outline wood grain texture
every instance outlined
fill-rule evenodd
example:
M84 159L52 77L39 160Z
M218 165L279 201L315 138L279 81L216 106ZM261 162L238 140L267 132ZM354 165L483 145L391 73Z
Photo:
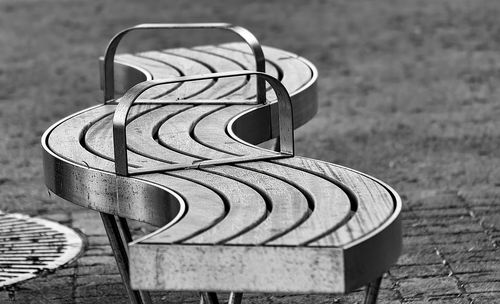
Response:
M131 261L142 259L143 263L132 263L130 268L133 287L139 289L164 290L232 291L243 292L318 293L346 292L342 274L344 272L342 250L335 248L322 249L309 247L235 246L191 246L179 245L159 246L142 244L130 247Z
M148 238L146 242L153 243L172 243L179 242L194 236L213 226L226 216L226 209L224 201L219 194L210 188L195 182L182 178L171 175L159 174L151 174L140 177L142 179L159 184L166 185L175 192L181 193L185 201L188 205L189 209L177 223L167 229L160 229Z
M251 162L237 165L240 167L247 168L282 179L302 190L308 198L311 213L305 221L288 233L268 243L270 245L304 245L317 238L325 234L333 232L340 225L351 216L351 203L345 192L335 184L328 181L322 178L308 173L304 171L277 165L267 162ZM335 243L330 243L329 246L335 246Z
M256 188L268 202L270 210L266 218L257 226L236 238L225 243L230 244L253 244L257 245L266 243L287 233L296 234L294 228L301 224L310 214L309 204L307 199L301 191L289 183L280 179L253 171L231 166L219 166L206 170L212 172L216 172L220 174L246 183ZM298 244L294 241L286 245L296 245Z
M134 55L127 54L123 54L119 56L119 60L127 63L133 66L141 66L143 69L148 71L152 75L153 79L162 78L166 79L181 76L181 72L177 69L170 65L163 62L154 60L147 58ZM142 98L149 99L154 99L166 94L171 91L179 87L181 84L168 84L153 88L141 95Z
M224 200L226 204L226 214L223 219L210 229L184 242L190 244L214 244L223 243L234 237L251 229L265 218L267 211L266 203L259 193L247 185L236 180L215 174L197 170L181 170L170 174L201 183L217 191Z
M348 188L356 197L357 204L356 211L347 223L333 233L329 234L315 242L310 244L314 246L328 246L328 244L345 245L358 239L382 225L393 213L395 209L395 203L389 192L379 183L367 177L352 170L328 163L300 157L295 157L289 159L276 161L277 163L289 165L295 168L304 168L311 171L334 179L340 182Z
M240 69L256 71L255 60L252 54L248 54L238 51L234 51L230 49L224 49L218 46L203 46L194 48L198 51L219 56L238 63L242 67ZM248 83L243 87L229 96L228 97L236 99L256 99L256 80L254 76L253 79L247 79ZM270 61L266 61L266 73L281 80L283 77L282 72L277 70L275 65L273 65ZM269 100L276 100L276 97L274 93L266 83L267 91L266 98ZM290 91L295 88L290 87Z
M219 109L218 110L203 117L193 128L193 133L195 140L213 149L237 155L257 155L265 153L261 148L252 145L246 144L232 137L228 133L228 122L234 117L252 108L249 106L232 106ZM253 128L248 128L247 133L258 132ZM268 125L271 124L269 120Z

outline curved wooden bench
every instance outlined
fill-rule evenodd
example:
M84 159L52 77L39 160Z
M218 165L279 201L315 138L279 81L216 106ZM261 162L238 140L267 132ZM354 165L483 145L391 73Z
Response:
M178 81L147 82L137 85L119 100L110 99L104 104L87 109L61 120L46 131L42 139L46 184L52 192L72 202L104 213L146 222L160 227L157 231L131 243L129 248L120 243L120 233L128 241L126 222L102 216L125 281L129 279L127 269L129 262L131 286L136 289L154 290L237 291L232 301L241 301L241 292L345 293L374 281L366 300L374 303L382 274L395 262L401 251L400 198L388 185L365 174L334 164L267 150L253 145L280 135L281 149L287 146L279 102L286 102L287 96L269 103L254 104L257 83L247 77L227 78L230 74L218 74L216 79L205 78L196 82L185 76L234 70L252 70L254 57L238 43L148 52L133 55L120 55L116 57L118 86L112 91L119 91L142 80L178 77ZM316 70L308 61L296 55L264 46L267 72L279 79L290 94L295 128L308 120L316 113ZM122 130L126 135L125 173L121 174L116 163L124 155L117 154L119 117L128 123ZM148 301L147 295L129 291L133 302ZM205 301L216 302L215 293L205 293ZM127 118L123 105L134 103ZM268 100L276 98L268 86ZM200 100L195 104L190 104L191 99ZM213 102L223 99L226 104Z

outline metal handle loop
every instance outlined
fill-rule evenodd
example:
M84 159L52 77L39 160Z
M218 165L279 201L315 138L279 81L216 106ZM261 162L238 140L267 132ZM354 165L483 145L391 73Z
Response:
M255 58L256 66L256 71L265 73L265 58L260 44L255 36L251 32L244 28L225 23L195 23L177 24L160 23L156 24L140 24L121 31L112 38L106 49L104 59L104 102L105 104L110 100L114 99L114 59L118 45L124 36L130 32L140 30L173 29L215 29L226 30L237 34L249 45ZM257 79L257 100L260 104L265 102L266 94L265 82L261 79Z
M120 98L113 117L113 138L115 162L115 171L117 175L125 176L129 176L128 166L126 128L127 117L131 107L142 93L151 88L160 85L209 79L216 78L223 78L239 76L255 75L270 85L275 92L277 98L279 115L280 149L281 154L289 156L294 156L293 112L291 99L286 89L280 81L272 76L264 73L253 71L239 71L235 72L229 72L190 76L179 77L171 79L162 79L145 81L138 84L131 88Z

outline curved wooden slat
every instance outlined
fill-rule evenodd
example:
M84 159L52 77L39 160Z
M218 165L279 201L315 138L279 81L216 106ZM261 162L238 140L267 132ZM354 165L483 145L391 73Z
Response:
M288 232L292 233L293 229L309 216L310 211L307 199L298 189L287 183L279 179L250 170L247 170L230 166L221 166L207 169L207 171L214 172L246 183L254 187L266 197L272 208L265 220L254 228L238 237L226 242L228 244L246 245L251 244L259 245L270 241Z
M191 131L193 127L199 119L208 114L224 107L220 105L208 105L201 107L199 106L188 109L171 118L161 125L158 131L158 139L161 144L169 148L187 155L204 159L218 159L234 157L234 155L220 151L218 151L200 144L191 137Z
M267 162L250 162L237 165L238 167L247 168L285 180L296 187L303 190L308 197L310 208L313 209L310 216L300 225L288 233L275 240L268 243L270 245L304 245L315 239L332 232L341 226L351 215L351 202L349 198L343 190L335 184L329 181L301 170L290 168ZM328 244L332 247L336 244Z
M159 144L155 139L162 122L171 117L178 114L183 111L192 107L188 105L168 105L146 113L130 122L127 126L128 142L128 146L130 150L151 159L155 159L169 163L191 163L200 159L199 158L180 153Z
M150 51L141 53L137 55L146 58L166 64L171 63L179 71L182 76L204 74L212 73L213 72L209 66L203 64L199 61L184 57L157 51ZM186 99L199 94L207 90L213 84L214 80L202 80L195 82L183 83L172 92L162 95L157 99Z
M226 216L226 212L224 202L218 194L209 188L195 182L169 175L159 174L150 174L139 178L160 184L166 185L174 191L181 193L189 207L181 219L174 225L166 229L160 229L156 231L148 237L145 243L176 243L194 236L213 226Z
M395 203L389 192L382 185L370 178L346 168L336 165L316 160L299 157L275 161L281 164L285 164L294 168L304 168L313 172L326 176L331 177L341 182L355 194L358 202L357 209L351 219L338 229L322 238L310 244L314 246L326 246L333 244L339 246L343 246L353 242L381 226L395 212Z
M218 223L210 229L198 235L183 242L187 244L213 244L222 243L246 231L251 229L265 218L267 211L266 203L259 193L250 187L240 182L212 173L196 170L182 170L171 172L170 174L194 181L205 185L220 193L220 195L224 197L228 211L225 217Z
M236 52L226 49L227 50L222 49L218 46L201 46L193 48L201 53L216 55L231 61L236 62L240 65L242 69L249 70L256 70L254 56L246 56L246 54L241 52ZM256 98L256 79L251 79L246 85L239 90L228 96L228 98L241 99L252 99ZM271 64L269 60L266 60L266 73L281 80L282 74L278 72L274 64ZM266 98L269 100L275 100L276 96L272 90L269 90L269 85L266 84L267 88Z
M187 66L178 64L176 60L170 60L170 62L175 62L175 66L183 72L183 75L195 75L219 72L241 70L242 67L230 60L221 57L208 54L202 52L198 52L187 49L175 49L167 51L170 53L160 52L149 52L145 54L150 58L161 61L168 60L172 58L184 58L184 61L189 60L194 63ZM245 78L241 77L240 78L230 79L227 78L214 81L200 81L185 83L176 90L159 98L161 99L182 99L186 97L190 97L198 99L217 99L229 95L245 86L247 82ZM206 65L202 65L198 62L204 62Z
M90 125L87 130L83 134L83 142L85 145L86 150L88 150L92 153L98 156L113 162L114 166L114 154L112 142L110 139L112 139L112 115L108 115ZM164 162L144 157L131 150L129 157L131 166L140 167L145 167L164 164ZM130 113L129 120L134 119L149 110L157 108L159 105L147 104L142 104L132 108Z
M104 170L110 172L114 172L114 163L86 150L81 146L80 139L89 126L103 118L109 116L114 110L114 106L110 105L95 107L81 113L69 119L62 121L52 131L48 137L48 146L54 153L71 162L92 168Z
M236 107L234 106L229 108L220 110L212 114L208 115L199 122L194 130L194 134L199 141L218 150L227 151L239 155L251 155L257 153L263 153L257 151L252 147L248 149L248 144L237 140L228 135L226 131L226 126L230 119L250 108L242 106ZM263 51L270 62L276 62L276 66L280 69L278 73L281 77L281 81L288 91L292 93L297 91L304 86L311 80L313 76L312 72L306 64L301 61L296 60L297 56L267 47ZM227 55L228 50L232 57L238 59L250 68L254 65L252 54L245 52L247 49L244 44L236 43L226 44L221 47L201 47L197 48L210 52ZM247 128L241 127L248 132L252 132L254 128ZM294 107L294 112L298 109L302 107ZM312 107L314 102L309 102Z
M216 150L223 151L236 155L259 155L265 153L265 150L258 147L243 143L229 136L226 130L228 122L235 116L248 110L252 107L249 106L241 105L237 105L219 109L205 116L196 124L192 133L197 141L204 145ZM252 133L252 128L247 131Z
M172 66L159 61L128 54L121 54L116 57L121 61L133 66L140 66L143 70L147 70L151 74L154 79L161 78L171 78L181 76L180 71ZM141 95L141 98L154 99L166 94L166 93L178 88L181 84L168 84L149 90Z

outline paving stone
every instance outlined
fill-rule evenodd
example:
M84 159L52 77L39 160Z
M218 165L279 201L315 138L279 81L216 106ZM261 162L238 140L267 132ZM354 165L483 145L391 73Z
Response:
M459 290L454 279L450 277L446 276L447 277L429 278L413 278L403 279L398 281L400 293L404 295L405 299L417 298L425 298L438 297L442 295L456 295L461 294Z
M82 266L78 267L77 270L77 275L94 275L119 274L118 267L114 264L101 264L103 265Z
M88 238L88 242L93 246L109 246L109 240L107 236L108 235L89 235Z
M473 304L500 304L500 292L488 292L484 293L476 294L471 294L471 296L473 300Z
M121 276L118 274L104 274L96 275L90 274L92 275L81 275L76 278L75 285L78 286L85 286L99 284L121 284L122 282Z
M500 274L500 261L491 260L493 261L471 262L462 262L454 264L453 268L454 272L458 274L458 275L462 274L473 273L491 272L497 274L497 278L499 278L498 274Z
M77 304L93 304L97 303L102 304L129 304L130 302L126 296L125 295L111 296L89 296L85 295L84 297L78 297L74 299L74 303Z
M453 250L457 248L441 248L445 253L448 260L462 263L463 262L485 262L492 261L490 262L496 261L500 262L500 254L495 250L486 250L479 248L472 250L465 251L461 251Z
M86 255L91 256L112 256L113 254L111 247L109 245L107 246L95 246L89 245L87 248L87 250L85 252Z
M73 276L57 277L50 275L37 278L36 279L27 281L23 283L21 289L16 290L9 295L8 292L2 292L5 301L16 303L72 303L72 293L73 283L72 285ZM9 303L3 301L0 303Z
M464 282L467 292L474 293L495 292L500 292L500 281L484 281L482 282Z
M419 209L411 210L411 212L407 212L403 214L403 219L408 221L413 220L417 222L421 221L424 219L428 219L428 220L436 218L441 219L459 218L470 217L469 212L465 208L461 207L459 208L432 209Z
M391 273L395 278L400 279L414 277L418 277L422 278L429 277L440 277L445 276L449 274L449 270L441 263L437 264L433 264L425 265L420 264L410 265L399 265L391 268Z
M440 209L459 208L463 208L463 204L455 191L447 192L441 192L435 189L428 193L418 191L411 193L410 201L412 210L424 209Z
M111 264L115 263L115 260L113 256L103 255L87 255L87 254L78 259L77 264L78 262L78 266L89 266L94 265Z
M413 301L415 300L409 301L405 301L402 303L407 304L427 304L431 303L438 304L470 304L468 300L462 297L458 297L448 298L440 297L442 298L431 298L423 300Z
M419 265L423 264L427 265L432 264L438 264L442 262L442 260L436 253L434 248L426 246L426 247L420 245L420 249L416 246L411 247L406 245L406 241L404 246L402 254L399 258L397 264L400 265Z
M76 212L72 214L72 226L78 229L88 236L99 235L105 235L105 230L100 217L99 213L94 211L88 210L84 210L86 211Z
M90 284L86 285L76 286L75 291L75 297L96 297L119 296L123 296L126 292L124 287L122 283L98 283L94 284Z
M40 217L42 218L53 221L58 222L64 224L70 223L71 221L71 213L52 213L48 214L44 214Z

